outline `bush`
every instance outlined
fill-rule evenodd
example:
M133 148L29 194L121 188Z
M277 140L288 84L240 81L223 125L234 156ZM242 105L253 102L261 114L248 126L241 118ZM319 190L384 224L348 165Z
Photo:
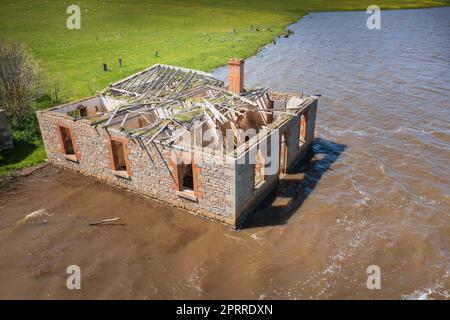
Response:
M0 176L21 168L37 164L43 161L46 157L37 118L36 111L47 108L62 102L61 87L62 81L58 78L48 79L44 81L36 61L23 45L0 39L0 109L4 109L8 119L15 147L0 153ZM44 85L46 94L41 93Z
M40 139L40 134L39 127L36 115L36 111L60 103L62 99L61 94L61 80L58 78L51 79L44 81L39 67L36 61L29 51L21 44L5 40L0 40L0 108L5 110L11 128L14 144L34 143ZM43 83L45 83L47 88L48 94L42 94Z
M40 96L41 78L41 73L37 63L31 54L27 51L23 45L19 43L15 43L5 40L0 40L0 106L4 109L6 114L10 119L12 128L24 129L29 126L29 122L33 119L29 117L32 112L32 103L36 98Z
M14 145L25 143L33 143L38 141L41 139L40 132L39 124L37 118L36 111L41 109L45 109L50 107L54 105L54 101L48 94L44 94L34 101L32 103L29 110L30 112L22 119L20 123L16 123L11 117L10 122L10 126L12 133Z

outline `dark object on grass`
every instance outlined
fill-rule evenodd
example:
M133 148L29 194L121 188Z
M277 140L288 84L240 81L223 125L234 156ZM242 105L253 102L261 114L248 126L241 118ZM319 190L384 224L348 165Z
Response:
M294 31L290 29L287 29L287 33L282 36L285 38L286 38L295 33L294 32Z

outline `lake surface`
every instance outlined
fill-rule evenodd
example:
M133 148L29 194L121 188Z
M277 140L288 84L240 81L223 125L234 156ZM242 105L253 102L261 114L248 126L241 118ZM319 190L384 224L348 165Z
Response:
M367 30L365 12L312 13L290 27L295 33L266 47L257 55L246 61L245 83L257 86L268 86L281 91L302 91L307 94L319 94L318 135L313 155L284 178L277 189L257 210L244 229L237 232L130 193L119 190L73 172L49 166L4 188L0 196L0 298L195 298L307 299L336 298L450 299L450 8L382 11L381 30ZM78 264L82 271L82 291L66 290L66 266ZM52 214L45 225L13 224L27 214L44 207ZM381 272L381 290L369 290L366 286L369 265L379 265ZM86 222L121 216L125 226L97 227L87 226ZM226 78L226 68L215 70L217 76Z

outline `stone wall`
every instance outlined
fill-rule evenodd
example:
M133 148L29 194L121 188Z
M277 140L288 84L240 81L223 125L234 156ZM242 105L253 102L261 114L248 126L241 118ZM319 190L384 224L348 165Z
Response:
M0 151L2 151L8 149L13 148L13 143L11 133L8 124L6 116L3 110L0 110Z
M308 117L307 124L306 141L300 145L299 141L300 133L300 124L301 114L299 114L288 121L288 123L281 129L281 133L285 133L287 138L288 154L288 160L287 167L289 168L296 164L309 150L312 143L313 143L315 136L315 129L317 110L317 104L318 100L317 99L307 107L302 113L307 113Z
M109 143L111 135L105 130L91 126L88 120L80 120L75 122L68 116L51 112L42 111L37 113L42 135L49 160L60 166L72 169L101 180L107 183L160 200L170 205L184 209L192 213L218 220L234 227L234 209L233 190L235 173L234 164L223 164L200 162L194 160L195 170L198 182L197 199L188 199L174 189L175 179L170 161L172 149L158 144L151 144L145 147L141 144L133 140L129 140L127 145L130 168L129 178L117 176L111 168L111 159ZM77 160L64 155L61 144L58 138L58 126L63 126L71 128L77 151Z
M280 173L280 168L278 162L278 169L276 173L265 177L265 181L256 189L254 185L254 164L237 164L236 169L236 224L240 225L244 222L246 217L262 199L268 195L274 188L277 185ZM306 142L299 144L300 132L300 121L301 113L283 123L276 134L280 140L283 134L286 136L287 146L287 168L290 168L303 158L304 155L309 151L315 137L315 125L317 109L317 99L301 112L308 114L306 138ZM248 151L240 156L243 157L251 157L251 151ZM238 163L244 162L238 160ZM276 152L280 152L277 148Z
M240 226L246 216L277 184L280 175L278 166L273 174L265 176L264 182L255 187L254 180L255 164L243 161L241 157L250 157L252 152L248 150L232 161L200 161L200 154L193 154L194 187L193 194L189 196L179 190L176 179L178 175L176 166L173 161L173 149L154 143L145 146L137 141L128 139L120 133L110 133L100 127L96 128L90 125L89 120L73 121L71 117L61 113L41 110L38 115L42 135L49 160L56 164L97 178L107 183L154 198L170 205L184 209L192 213L217 220L234 227ZM276 132L287 137L287 163L290 168L307 152L314 138L317 99L302 111L308 113L308 128L305 142L299 145L300 123L300 114L282 121L279 127L264 137L270 137ZM126 146L125 153L129 164L128 175L120 176L112 169L111 138L122 140ZM58 135L58 126L63 126L69 129L74 140L75 155L69 157L64 154L61 141Z

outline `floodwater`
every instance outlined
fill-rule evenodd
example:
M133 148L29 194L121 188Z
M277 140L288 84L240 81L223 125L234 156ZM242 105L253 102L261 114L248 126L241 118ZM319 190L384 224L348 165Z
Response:
M450 8L382 12L381 30L367 30L365 12L321 13L309 15L291 27L295 34L277 41L246 62L246 82L286 91L301 90L308 94L320 94L318 118L318 139L310 157L287 175L276 190L257 210L243 230L237 231L109 186L67 170L49 166L2 189L0 197L0 298L111 298L164 299L169 298L336 299L340 298L449 299L450 293ZM81 269L81 290L67 290L66 285L66 267L77 264ZM378 265L381 271L381 289L369 290L366 285L369 265ZM48 211L47 223L16 223L27 214L42 208ZM121 216L124 226L88 226L87 222ZM223 77L226 71L218 69L215 74Z

